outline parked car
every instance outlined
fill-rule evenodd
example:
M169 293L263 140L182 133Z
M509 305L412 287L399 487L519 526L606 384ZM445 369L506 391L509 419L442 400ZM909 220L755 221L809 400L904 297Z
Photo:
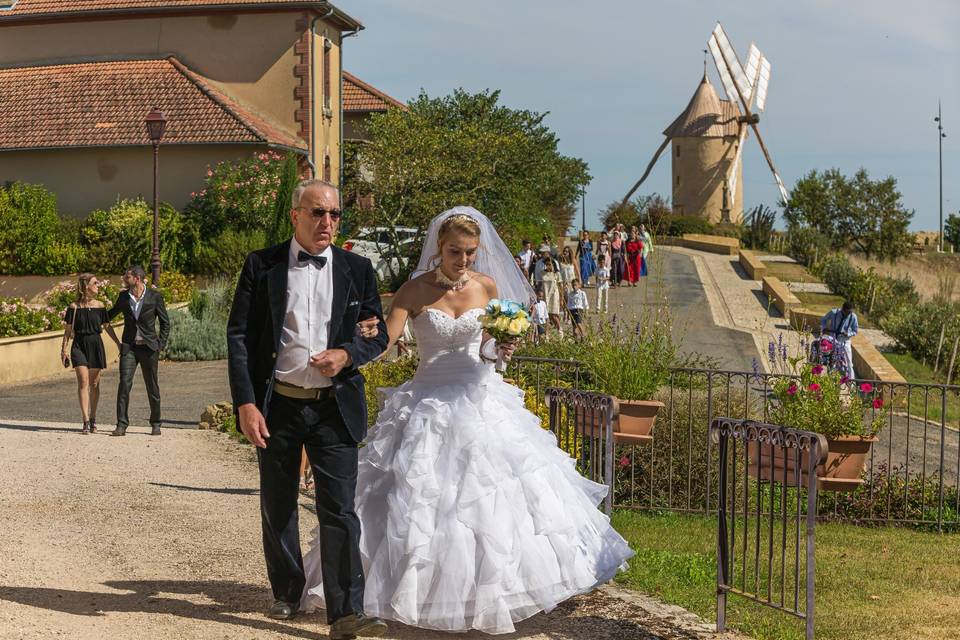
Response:
M419 229L406 227L395 227L394 231L399 236L401 251L400 255L391 255L394 249L390 239L390 229L386 227L360 228L354 237L346 241L343 245L344 249L358 254L370 259L374 266L379 279L384 280L391 278L390 265L396 273L406 266L408 260L407 249L415 242Z

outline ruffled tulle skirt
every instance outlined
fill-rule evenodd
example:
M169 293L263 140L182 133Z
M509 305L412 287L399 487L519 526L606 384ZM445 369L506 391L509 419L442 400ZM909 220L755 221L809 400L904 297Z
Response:
M482 384L440 384L412 381L396 388L380 390L384 402L366 446L360 450L357 508L362 527L361 549L366 577L365 613L415 626L444 631L480 630L492 634L513 632L515 623L610 580L633 553L597 507L608 489L579 475L573 459L558 447L555 439L523 405L522 392L492 372ZM304 609L323 608L317 529L306 557L307 585L302 605Z

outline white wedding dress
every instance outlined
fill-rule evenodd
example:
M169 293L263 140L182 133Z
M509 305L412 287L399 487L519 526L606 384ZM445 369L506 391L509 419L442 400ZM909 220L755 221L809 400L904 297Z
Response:
M365 613L423 628L447 631L476 629L493 634L509 633L517 622L610 580L634 553L597 507L608 489L579 475L573 459L557 446L555 435L541 427L539 419L524 408L522 392L508 383L479 357L482 332L478 319L484 309L473 309L456 318L430 307L412 320L421 362L413 379L398 387L382 390L383 406L365 447L360 449L356 507L362 526L361 550L366 577ZM307 610L324 607L317 528L304 562L308 581L301 607Z

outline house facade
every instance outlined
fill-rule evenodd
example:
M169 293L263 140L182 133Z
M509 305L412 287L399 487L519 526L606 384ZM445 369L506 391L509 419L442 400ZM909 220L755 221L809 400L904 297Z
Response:
M341 84L343 39L363 29L359 22L327 2L273 0L0 0L0 182L21 181L44 184L57 195L61 212L83 217L93 209L108 207L118 198L152 194L152 151L143 118L156 105L169 120L160 153L160 199L182 208L202 183L207 166L272 149L300 154L303 174L340 182L343 127Z

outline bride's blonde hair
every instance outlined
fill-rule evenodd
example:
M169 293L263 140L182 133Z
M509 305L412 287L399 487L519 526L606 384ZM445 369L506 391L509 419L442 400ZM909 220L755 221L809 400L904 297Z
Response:
M467 214L457 214L447 217L440 225L437 236L437 252L430 258L430 264L435 265L439 265L441 256L441 250L444 239L452 233L459 233L471 238L480 238L481 234L481 228L479 223L474 218Z

